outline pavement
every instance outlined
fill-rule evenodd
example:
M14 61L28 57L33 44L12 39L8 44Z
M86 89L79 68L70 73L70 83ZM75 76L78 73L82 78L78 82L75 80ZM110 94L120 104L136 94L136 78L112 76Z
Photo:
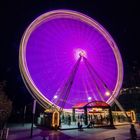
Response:
M32 139L31 137L30 139L30 132L31 124L25 124L24 126L21 124L13 124L9 125L9 131L8 140L130 140L130 136L129 132L130 128L130 125L126 125L116 126L116 129L98 128L83 129L83 131L79 131L78 129L68 130L60 130L56 131L54 130L40 129L34 126ZM135 127L137 131L138 139L140 140L140 127L136 124L135 123ZM112 138L114 137L115 139Z

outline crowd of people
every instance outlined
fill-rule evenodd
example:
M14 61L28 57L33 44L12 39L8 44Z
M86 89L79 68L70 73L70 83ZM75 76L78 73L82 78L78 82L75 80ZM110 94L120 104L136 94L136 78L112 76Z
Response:
M86 121L85 116L84 114L79 114L81 115L76 116L74 120L73 119L72 115L69 114L65 115L63 114L60 119L61 119L61 123L66 124L69 126L71 125L72 121L76 124L75 125L77 124L78 128L79 128L84 125ZM102 124L106 123L104 124L109 124L110 123L109 118L108 116L104 117L101 115L99 116L88 116L88 126L86 127L94 127L94 124L104 125Z
M94 128L96 122L95 121L95 120L98 121L100 120L101 123L103 123L103 121L107 121L108 124L108 118L106 117L107 118L103 118L101 115L98 119L97 117L91 118L87 118L90 119L89 124L88 122L87 128ZM77 121L77 126L78 130L82 131L83 129L84 117L83 113L82 115L77 116L77 119L75 119L75 124ZM131 140L136 140L137 138L137 132L134 124L131 124L130 130L130 134ZM69 113L68 115L64 116L63 114L61 118L61 119L63 123L69 125L70 126L71 125L72 117ZM140 128L140 124L139 122L139 126Z

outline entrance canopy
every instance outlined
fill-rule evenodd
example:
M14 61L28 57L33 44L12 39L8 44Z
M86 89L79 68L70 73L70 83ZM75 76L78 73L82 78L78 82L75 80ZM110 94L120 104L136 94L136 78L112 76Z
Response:
M74 106L73 105L73 109L77 109L90 108L97 107L106 108L110 108L110 105L105 102L101 101L94 101L90 102L87 102L79 103Z
M105 102L101 101L93 101L91 102L85 102L77 104L74 106L73 107L73 118L75 121L75 110L78 109L84 109L85 121L85 125L88 125L88 115L87 117L88 114L88 110L86 109L91 108L97 108L108 109L109 116L110 122L110 126L113 126L113 120L112 116L111 109L110 105Z

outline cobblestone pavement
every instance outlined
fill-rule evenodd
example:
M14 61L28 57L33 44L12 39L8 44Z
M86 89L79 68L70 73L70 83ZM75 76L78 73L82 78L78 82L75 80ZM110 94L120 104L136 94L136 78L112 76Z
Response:
M42 130L38 128L34 127L32 140L104 140L108 138L115 137L115 140L129 140L130 138L129 129L130 131L130 125L125 125L121 126L117 126L116 129L95 128L85 129L82 130L84 131L80 131L76 129L72 130L65 130L59 131L61 130L56 131L52 130ZM29 124L25 124L27 125L12 125L10 126L8 140L31 140L30 135L30 131L31 125ZM140 129L136 123L135 127L137 131L138 137L140 137ZM110 140L112 139L107 139Z

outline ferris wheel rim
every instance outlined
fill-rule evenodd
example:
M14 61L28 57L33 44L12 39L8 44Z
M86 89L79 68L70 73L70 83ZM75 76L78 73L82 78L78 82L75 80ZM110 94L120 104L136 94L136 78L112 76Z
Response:
M114 91L112 91L113 93L113 99L111 96L108 100L107 103L110 104L112 103L114 98L116 98L117 94L115 93L118 93L122 85L123 75L123 65L120 53L117 46L115 42L111 36L108 32L103 26L93 19L79 12L71 10L56 10L48 12L44 14L43 14L34 20L25 31L20 44L19 59L19 64L20 70L24 78L25 82L25 84L29 86L33 92L33 96L37 95L36 96L35 98L39 98L38 99L44 107L47 104L52 105L53 103L44 96L39 90L34 83L30 74L28 70L28 67L26 63L26 51L27 41L29 40L30 36L35 29L43 22L47 22L47 21L57 17L58 18L62 16L66 16L74 18L77 18L81 20L87 24L89 24L93 27L97 29L105 38L109 44L115 56L115 57L117 64L117 72L118 70L117 82ZM59 108L59 106L56 107Z

